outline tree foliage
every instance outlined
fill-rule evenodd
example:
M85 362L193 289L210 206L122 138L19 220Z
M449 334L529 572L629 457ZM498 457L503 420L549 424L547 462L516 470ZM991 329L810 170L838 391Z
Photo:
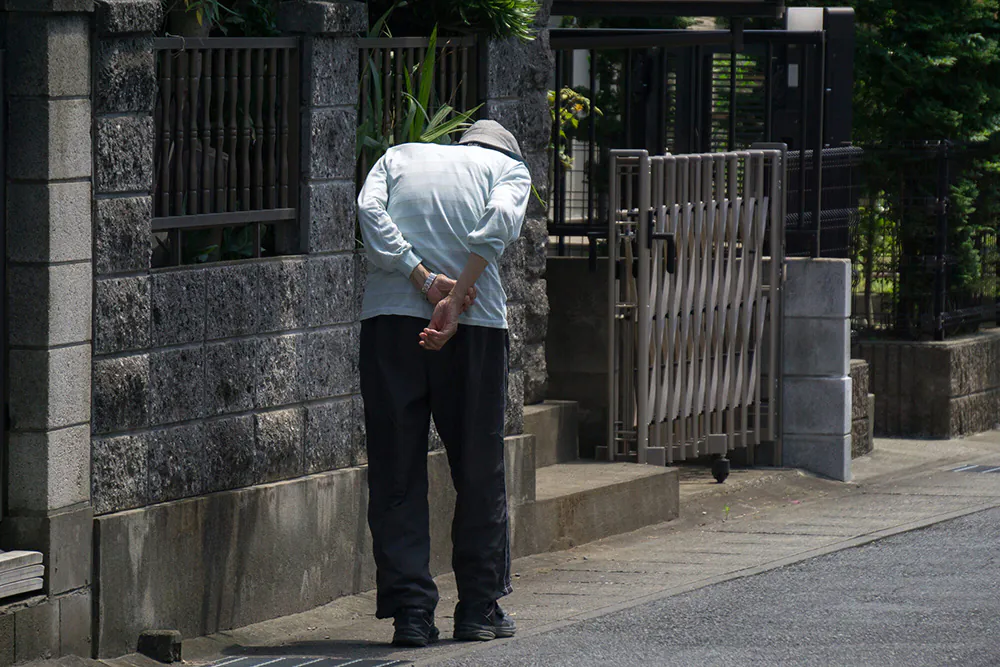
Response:
M938 219L932 203L939 194L939 160L947 159L950 179L947 248L947 310L962 306L959 301L971 294L993 298L997 289L987 274L995 272L995 251L990 249L1000 218L1000 98L1000 0L852 0L858 21L854 101L854 141L868 149L865 172L867 205L857 248L866 271L865 288L871 290L873 261L879 247L895 246L901 258L894 294L897 321L913 325L918 311L925 314L929 296L935 288L932 266L938 253L936 233ZM844 1L792 0L789 5L842 6ZM947 154L931 145L940 141L953 142Z
M368 0L370 23L373 25L388 13L390 17L386 24L387 31L395 36L416 35L427 35L435 26L444 34L482 33L497 39L513 37L526 41L534 39L536 32L535 19L540 5L534 0Z
M855 101L856 137L860 142L924 140L942 138L963 142L987 140L1000 131L1000 24L997 17L1000 0L855 0L858 28Z

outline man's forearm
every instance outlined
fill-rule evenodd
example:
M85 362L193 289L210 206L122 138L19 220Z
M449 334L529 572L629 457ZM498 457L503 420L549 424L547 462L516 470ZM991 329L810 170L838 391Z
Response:
M488 265L488 261L484 258L474 253L470 253L467 262L452 291L452 294L459 295L465 295L471 287L473 287Z
M418 291L422 291L425 282L430 273L430 272L422 263L417 265L411 273L409 278L411 283Z

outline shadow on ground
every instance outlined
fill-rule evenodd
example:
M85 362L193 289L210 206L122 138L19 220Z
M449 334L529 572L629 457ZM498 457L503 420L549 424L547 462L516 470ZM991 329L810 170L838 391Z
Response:
M238 657L308 657L359 660L396 660L405 661L415 659L414 652L426 651L428 649L418 649L408 650L396 648L386 643L357 640L337 640L336 639L293 642L276 646L256 646L230 645L221 652L225 658ZM463 642L442 638L434 647L446 649L461 646Z
M376 658L389 656L400 651L388 644L357 640L332 640L292 642L277 646L251 646L233 645L226 648L222 653L226 656L300 656L305 655L331 657L349 657L353 658L368 657Z

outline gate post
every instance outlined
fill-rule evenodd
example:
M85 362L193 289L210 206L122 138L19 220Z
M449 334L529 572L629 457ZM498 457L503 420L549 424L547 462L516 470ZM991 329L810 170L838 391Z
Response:
M0 664L73 654L91 656L92 515L90 462L92 245L91 179L92 175L91 46L93 2L78 0L62 2L5 2L6 75L3 83L7 107L6 180L6 276L8 368L8 443L4 516L0 530L0 550L41 552L44 570L43 590L0 612L0 637L8 638L7 628L17 627L12 641L0 640ZM37 577L22 583L37 587Z
M649 427L651 422L650 409L650 376L649 353L651 341L650 298L650 198L651 182L650 161L648 153L643 152L638 161L638 197L637 208L638 274L637 305L638 337L639 343L636 355L636 365L638 376L637 417L637 443L638 463L643 464L648 463Z
M852 382L849 372L850 358L850 298L851 292L850 261L841 259L789 259L783 323L783 363L784 369L781 414L783 426L783 466L802 468L841 481L851 480Z

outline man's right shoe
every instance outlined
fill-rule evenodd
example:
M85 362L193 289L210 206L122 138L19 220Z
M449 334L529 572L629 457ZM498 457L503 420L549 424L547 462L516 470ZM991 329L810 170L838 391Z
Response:
M402 609L394 618L395 629L392 644L401 647L424 647L431 643L437 642L439 638L439 632L434 623L432 612L422 609Z
M460 601L455 610L455 619L454 639L462 641L487 641L499 638L506 638L513 637L516 632L516 626L512 618L506 615L498 603L494 601L483 603L464 603Z

